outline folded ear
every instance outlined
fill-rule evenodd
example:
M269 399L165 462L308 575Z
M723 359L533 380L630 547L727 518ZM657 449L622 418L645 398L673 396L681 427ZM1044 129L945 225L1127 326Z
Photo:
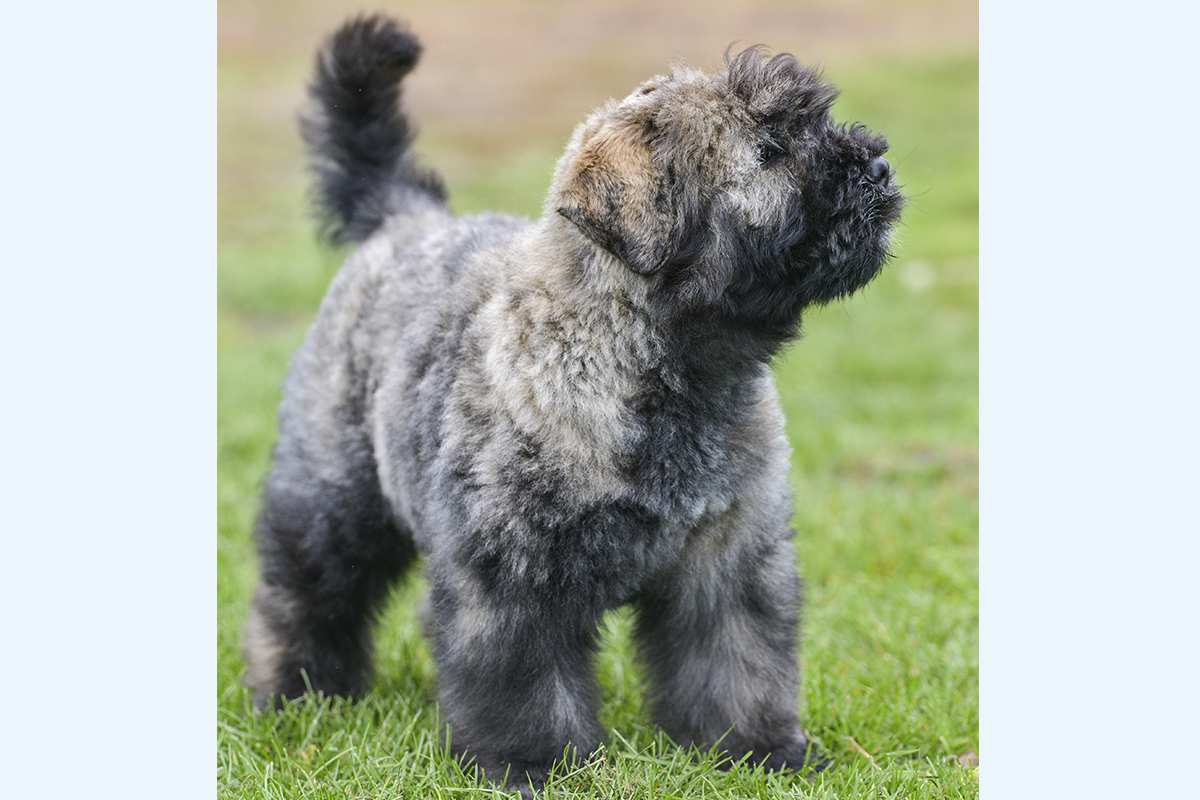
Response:
M557 212L573 223L594 243L607 250L638 274L649 275L661 269L671 256L672 218L665 179L654 165L643 128L634 122L610 122L585 142L568 171Z

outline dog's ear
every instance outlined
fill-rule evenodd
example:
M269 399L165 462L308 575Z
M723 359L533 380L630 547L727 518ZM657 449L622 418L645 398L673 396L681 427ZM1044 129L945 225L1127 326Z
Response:
M573 223L593 242L607 250L638 274L649 275L661 269L673 253L673 216L670 211L665 178L653 164L645 127L634 122L621 121L607 124L584 143L570 167L559 200L558 213Z

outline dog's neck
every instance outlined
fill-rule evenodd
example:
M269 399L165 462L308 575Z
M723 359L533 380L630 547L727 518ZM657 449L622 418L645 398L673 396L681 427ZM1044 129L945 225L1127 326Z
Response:
M660 373L667 365L685 369L703 363L707 381L735 380L770 360L780 340L742 320L724 319L712 308L690 308L672 301L672 289L662 285L665 277L636 274L609 252L590 241L562 217L554 216L537 221L526 238L523 261L508 274L506 284L516 296L543 294L556 302L527 308L539 325L558 328L566 317L578 322L577 332L593 331L577 344L586 344L593 352L611 354L613 361L634 374Z
M749 375L762 373L762 359L739 349L737 338L727 337L715 322L673 315L653 300L653 285L567 227L545 220L532 226L517 249L520 256L504 264L482 312L488 334L481 367L496 390L492 395L518 428L544 446L554 447L592 475L613 471L621 454L629 451L661 415L671 416L677 403L696 408L718 398L728 398ZM721 419L698 417L695 424L721 424Z

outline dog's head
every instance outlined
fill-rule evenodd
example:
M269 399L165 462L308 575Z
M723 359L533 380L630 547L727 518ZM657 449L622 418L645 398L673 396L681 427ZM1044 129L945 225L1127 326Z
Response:
M793 330L802 308L851 293L874 278L887 256L890 233L902 207L902 196L884 157L887 141L861 127L834 124L829 112L837 91L786 53L769 58L753 47L728 60L726 70L711 77L686 68L649 80L622 101L607 103L578 128L559 167L547 207L574 223L585 236L661 289L671 302L785 333Z

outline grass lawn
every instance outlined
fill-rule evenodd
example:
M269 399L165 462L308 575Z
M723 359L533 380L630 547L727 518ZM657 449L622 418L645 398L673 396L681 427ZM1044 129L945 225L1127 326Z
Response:
M601 719L611 732L601 758L551 781L545 797L662 798L977 798L978 706L977 627L977 73L973 54L860 59L826 70L844 92L835 113L887 132L893 162L910 196L894 263L862 294L807 316L804 337L781 356L776 366L791 434L800 568L807 582L800 702L806 726L835 763L817 776L770 775L745 767L722 772L710 755L682 752L652 727L643 700L644 680L631 648L628 612L607 616L598 667L603 693ZM415 608L424 583L417 577L398 588L378 632L376 688L359 703L309 698L278 714L256 715L241 681L240 633L257 570L250 533L274 432L281 377L342 255L318 247L306 216L294 129L285 112L274 139L258 139L227 113L221 131L219 291L218 792L223 798L450 798L493 795L449 758L439 733L433 664L419 630ZM556 136L534 137L503 159L462 167L435 123L426 126L417 147L435 167L446 164L455 208L536 214L566 128ZM222 109L240 98L247 72L221 68ZM286 164L280 180L267 180L250 164Z

